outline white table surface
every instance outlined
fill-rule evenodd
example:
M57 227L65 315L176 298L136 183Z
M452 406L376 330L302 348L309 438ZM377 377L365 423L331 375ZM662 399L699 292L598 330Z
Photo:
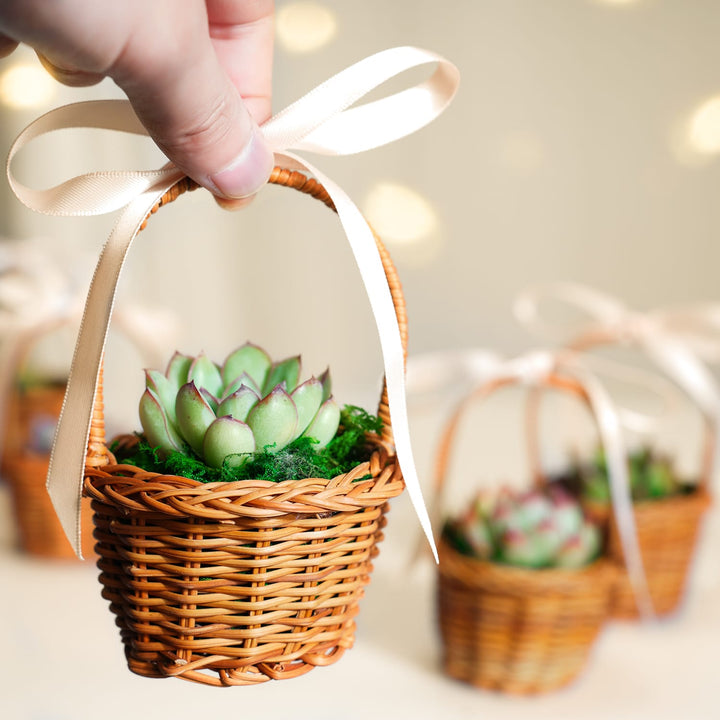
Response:
M475 689L443 676L439 664L439 644L434 617L434 567L428 562L408 563L418 532L406 493L392 504L387 532L371 583L361 604L356 644L336 665L315 669L301 678L249 687L212 688L172 679L162 680L142 678L127 671L115 621L101 595L93 563L46 561L25 556L14 549L15 540L7 487L0 482L0 648L0 718L7 720L176 720L180 718L229 718L317 720L347 720L371 718L453 719L458 718L616 720L716 720L720 717L720 524L717 507L708 512L684 607L674 618L650 625L628 622L609 622L600 636L586 670L574 684L564 690L534 698L515 698ZM431 451L428 443L416 445L418 465L424 471ZM417 437L428 431L421 418L412 428Z

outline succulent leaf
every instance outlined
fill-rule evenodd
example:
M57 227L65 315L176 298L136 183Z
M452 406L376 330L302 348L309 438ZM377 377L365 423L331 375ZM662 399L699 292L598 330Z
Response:
M188 381L194 381L197 388L204 388L214 396L219 397L222 393L222 389L223 383L220 371L215 364L202 352L192 363L188 372Z
M199 390L203 397L216 415L217 413L219 402L217 398L205 388L201 387Z
M157 448L163 453L174 451L182 452L184 443L181 437L169 422L159 399L152 390L146 389L141 398L139 405L140 420L147 440L152 447Z
M270 356L261 348L250 343L246 343L231 353L224 362L222 370L222 377L226 386L244 373L252 377L254 386L258 388L258 395L268 375L272 362Z
M175 400L177 389L167 377L158 371L145 369L146 381L146 388L150 390L156 397L159 401L170 423L176 424Z
M260 387L251 376L246 373L243 373L225 386L224 393L222 398L223 400L238 390L244 385L254 391L257 396L260 397L261 393Z
M203 441L205 433L210 425L216 418L215 414L210 406L196 386L194 382L190 381L179 389L176 400L176 410L178 426L183 437L197 454L202 456Z
M251 409L247 419L247 423L253 431L257 449L261 450L267 446L268 451L272 453L279 451L293 439L297 424L297 410L291 397L283 388L278 386Z
M323 388L321 383L317 378L312 378L296 387L291 396L297 408L298 420L295 433L295 437L300 436L314 418L322 402Z
M263 386L263 395L267 395L278 385L284 382L287 392L292 392L297 386L299 379L301 367L301 361L300 356L294 356L273 364Z
M558 552L556 559L557 567L572 568L576 568L585 565L597 555L600 549L600 533L597 527L587 522L579 531L579 532L567 540Z
M252 430L246 423L228 416L215 419L208 428L205 434L203 445L203 456L206 464L212 467L220 468L226 460L231 467L236 467L242 465L249 459L249 455L255 451L255 442Z
M332 394L332 384L331 379L330 372L329 368L325 368L327 369L320 375L318 379L322 383L323 391L322 402L324 402L330 398Z
M188 381L188 373L193 359L189 356L180 353L176 351L169 362L165 375L176 391Z
M313 438L318 441L317 448L321 449L327 445L337 432L340 420L340 409L332 397L321 405L311 423L301 435Z
M462 552L469 552L477 558L495 560L513 565L532 568L551 567L580 567L587 564L598 555L601 545L601 536L597 526L585 519L578 501L558 487L519 493L505 489L495 494L492 499L481 495L474 499L467 512L458 520L448 524L457 547Z
M230 416L237 420L245 422L251 409L255 406L260 399L258 394L250 387L242 385L238 390L224 399L220 404L217 411L218 417L225 416Z

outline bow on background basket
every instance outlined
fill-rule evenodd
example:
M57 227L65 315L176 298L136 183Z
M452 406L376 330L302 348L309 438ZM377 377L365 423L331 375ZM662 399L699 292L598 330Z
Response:
M373 55L337 74L261 126L278 164L269 181L313 196L337 212L354 254L377 324L385 370L385 384L378 412L383 428L364 436L366 458L335 477L309 477L278 482L252 479L213 483L118 463L105 442L103 423L102 358L120 273L134 239L153 212L196 186L171 165L155 171L90 173L43 192L21 185L9 170L8 178L16 195L34 210L67 215L96 214L124 208L102 252L88 297L48 476L48 490L68 536L78 551L80 490L92 498L103 593L116 616L131 671L150 677L175 677L217 686L251 684L294 677L337 660L353 642L354 618L380 541L388 501L406 489L433 549L432 535L412 457L404 389L404 368L407 343L405 305L396 272L385 249L343 189L294 151L307 150L332 155L355 153L383 145L425 126L442 112L455 94L459 78L456 67L441 57L419 48L399 47ZM64 128L87 127L146 134L126 101L106 101L62 107L34 121L15 141L7 164L26 143L42 134ZM356 107L351 106L382 83L407 70L430 64L436 67L430 78L408 89ZM190 371L184 376L197 402L212 414L228 399L200 394ZM241 422L217 416L213 422L222 445L227 432L248 435ZM199 438L191 426L183 430L188 444L204 453L207 436ZM150 394L144 410L162 425L162 417ZM268 408L264 397L249 412L246 427L258 420L258 408ZM294 382L276 391L283 404ZM163 385L159 372L147 382ZM220 371L205 360L209 375Z
M10 486L14 517L17 523L19 547L25 552L40 557L65 560L76 559L76 554L58 519L45 486L53 437L66 392L67 368L54 347L49 358L46 347L50 338L57 343L59 333L78 326L81 315L81 298L57 264L29 243L16 241L5 249L1 259L2 291L0 298L0 427L3 433L0 445L0 470ZM173 333L176 328L175 318L168 313L124 304L115 312L119 327L148 361L156 361L158 340ZM83 525L81 541L83 556L94 556L90 501L84 499L82 506Z
M593 644L608 614L610 594L616 575L614 565L602 556L600 531L584 517L580 507L569 495L540 484L525 492L480 492L462 514L445 520L439 548L438 585L438 620L443 646L443 664L446 674L479 687L515 694L532 694L550 691L573 681L585 666ZM580 398L591 409L616 470L622 477L623 446L609 402L597 385L589 392L586 372L581 375L555 364L551 356L532 355L500 365L493 378L483 382L465 397L450 418L441 437L436 458L434 517L440 512L457 430L469 408L501 389L518 384L562 390ZM474 464L462 465L457 475L478 474ZM619 477L616 488L622 492L625 478Z
M683 598L703 516L711 502L710 487L715 470L720 396L715 380L698 357L686 333L692 324L683 321L683 313L668 314L667 322L662 312L643 314L630 312L615 298L588 287L566 283L541 289L530 289L518 297L515 308L516 316L529 326L541 326L539 307L540 299L563 301L588 313L592 319L584 329L566 335L564 345L575 352L590 353L597 348L617 346L636 347L643 351L665 376L683 390L702 414L703 432L699 477L691 481L679 477L672 462L657 448L647 445L630 453L628 459L635 522L652 612L660 616L669 615L678 609ZM607 523L607 554L622 569L625 565L616 518L610 511L604 458L600 454L593 460L571 470L569 480L589 512ZM639 618L642 614L626 571L620 572L613 590L612 615L619 618Z

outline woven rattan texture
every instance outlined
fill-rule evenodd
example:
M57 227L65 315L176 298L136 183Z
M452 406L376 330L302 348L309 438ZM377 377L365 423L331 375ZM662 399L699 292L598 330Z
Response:
M592 645L607 616L610 587L615 574L613 566L603 559L584 569L567 571L561 569L529 570L486 562L461 555L443 541L440 548L440 568L438 578L438 619L443 645L443 668L449 676L482 688L520 695L543 693L562 687L575 679L587 662Z
M386 391L384 387L377 414L386 422L381 437L368 437L370 460L336 479L309 479L276 483L254 480L226 483L204 483L180 477L154 474L116 463L104 441L104 417L100 384L90 435L84 493L92 499L101 585L120 630L130 670L147 677L175 677L216 686L256 684L272 679L288 679L336 661L353 643L358 603L369 580L390 499L401 494L405 486L394 453ZM399 322L403 347L407 348L407 322L402 291L394 266L380 240L376 239ZM323 186L299 173L276 169L269 182L296 189L334 207ZM196 185L184 179L164 196L153 212Z
M681 602L692 561L702 517L710 503L710 494L703 486L690 495L634 503L636 527L648 588L655 613L662 616L676 611ZM619 572L612 592L611 615L620 618L637 618L639 614L630 582L624 568L622 548L616 524L611 519L607 552L623 571Z
M274 483L265 481L201 484L187 479L154 475L123 465L88 470L85 489L92 498L103 595L116 615L130 668L143 676L176 676L216 685L239 685L295 677L317 666L335 662L352 643L358 602L369 579L389 500L404 489L399 467L381 446L369 462L333 480L312 479Z

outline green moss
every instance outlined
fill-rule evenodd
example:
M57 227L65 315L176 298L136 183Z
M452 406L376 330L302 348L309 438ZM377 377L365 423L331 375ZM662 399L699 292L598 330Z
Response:
M164 458L139 435L137 444L124 453L118 444L111 449L119 462L136 466L151 472L185 477L203 482L236 481L251 479L269 480L275 482L313 477L328 479L347 472L360 463L370 459L365 435L381 433L383 424L380 419L355 406L346 406L341 413L340 430L324 449L317 450L313 438L300 437L277 453L262 452L256 453L241 467L230 467L227 461L221 469L209 468L196 455L173 452Z

